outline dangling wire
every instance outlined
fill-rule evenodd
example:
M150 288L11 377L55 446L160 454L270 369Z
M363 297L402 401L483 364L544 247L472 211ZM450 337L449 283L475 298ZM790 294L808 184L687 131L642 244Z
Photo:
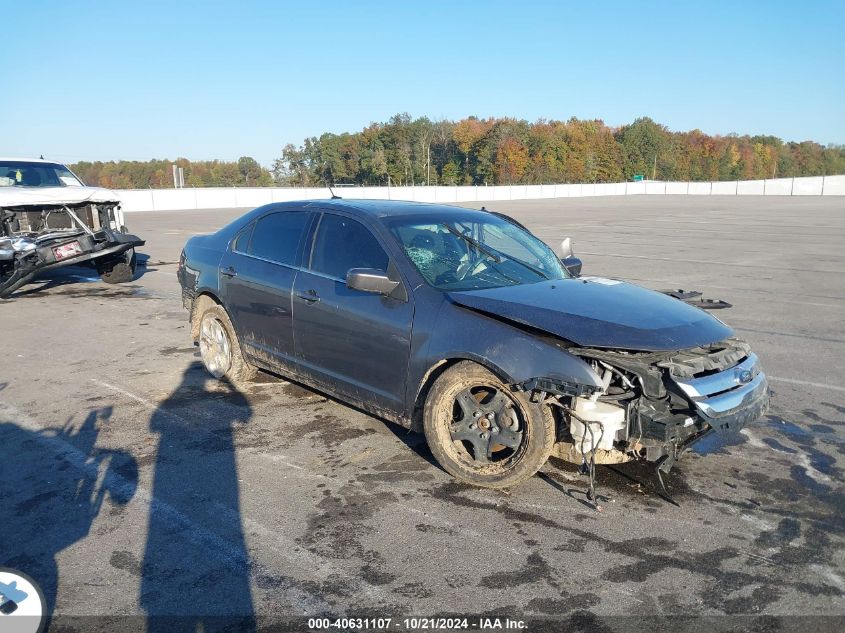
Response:
M597 508L595 488L595 453L604 436L604 428L602 423L598 421L587 423L570 408L562 404L558 401L550 398L544 402L562 408L566 413L580 422L590 434L592 448L588 451L585 447L586 433L582 434L581 440L579 448L582 458L581 474L589 474L589 486L587 497L594 505ZM591 425L594 424L599 425L601 431L598 442L595 441L595 435ZM587 451L591 454L588 462L587 456Z
M589 479L589 487L587 497L597 508L595 488L595 454L597 449L603 438L604 430L602 423L598 421L588 423L581 418L570 409L568 409L569 414L581 423L590 434L591 444L589 465L587 461L586 451L584 446L586 438L586 433L582 434L580 446L580 451L583 459L582 468L588 464ZM598 442L595 441L595 435L591 424L598 424L601 431Z

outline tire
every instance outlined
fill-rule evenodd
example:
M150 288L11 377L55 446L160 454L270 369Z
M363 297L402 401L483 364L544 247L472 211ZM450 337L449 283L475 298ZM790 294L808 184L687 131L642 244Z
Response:
M108 284L126 283L131 282L135 276L137 265L137 260L134 248L131 248L116 258L109 261L99 268L99 272L101 280Z
M6 299L16 290L34 277L34 272L29 273L18 270L13 272L9 275L0 280L0 299Z
M226 312L220 305L214 304L205 309L199 317L199 343L201 359L206 370L214 377L218 379L228 379L233 382L244 382L253 378L258 374L258 370L247 362L243 357L239 343L230 320Z
M527 394L514 392L489 370L473 362L463 361L449 368L435 381L425 401L423 424L426 439L435 458L444 469L459 480L476 486L492 488L506 488L514 486L530 478L546 463L553 449L555 438L554 417L549 407L531 402Z

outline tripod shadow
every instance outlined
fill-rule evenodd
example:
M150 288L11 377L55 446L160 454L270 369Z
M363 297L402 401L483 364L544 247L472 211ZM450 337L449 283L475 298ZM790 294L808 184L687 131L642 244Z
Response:
M252 415L252 409L243 394L231 382L212 380L196 362L184 372L181 383L157 408L150 421L151 431L159 435L146 546L142 567L140 604L147 614L147 627L150 632L187 633L229 630L250 631L255 629L253 602L250 587L250 563L241 523L238 478L233 432L236 425L246 423Z
M44 593L48 618L54 612L59 576L56 555L74 543L87 537L107 497L113 506L124 506L134 496L138 475L136 461L126 452L101 449L95 446L100 430L112 416L112 406L91 409L81 424L71 417L63 428L34 431L25 428L23 423L5 421L0 416L0 521L0 566L18 570L33 578Z

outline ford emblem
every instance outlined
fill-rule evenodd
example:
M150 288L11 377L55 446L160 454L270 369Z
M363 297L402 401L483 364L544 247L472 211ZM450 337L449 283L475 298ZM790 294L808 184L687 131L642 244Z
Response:
M746 384L751 382L753 378L752 370L742 370L737 373L737 379L740 384Z

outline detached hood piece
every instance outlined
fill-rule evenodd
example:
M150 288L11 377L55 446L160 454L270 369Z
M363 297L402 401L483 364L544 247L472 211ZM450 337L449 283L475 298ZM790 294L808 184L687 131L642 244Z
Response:
M581 277L514 286L448 293L448 297L456 304L496 317L541 330L573 342L579 346L648 351L680 350L715 343L733 335L732 329L705 312L669 296L621 281L596 277Z
M11 186L9 187L0 187L0 208L14 208L28 206L63 205L77 205L83 203L120 203L120 198L114 191L93 187L70 186L60 187L23 187Z

